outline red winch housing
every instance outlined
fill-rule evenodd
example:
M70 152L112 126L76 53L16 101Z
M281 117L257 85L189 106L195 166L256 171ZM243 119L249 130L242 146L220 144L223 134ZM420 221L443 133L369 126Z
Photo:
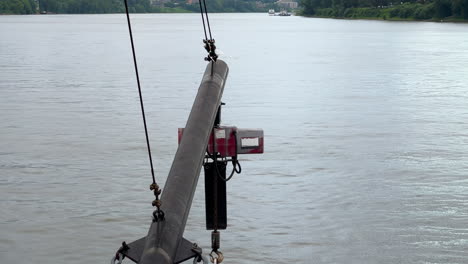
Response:
M210 136L207 151L210 155L216 152L222 157L234 157L240 154L262 154L264 151L264 134L262 129L239 129L234 126L221 126L213 128L214 129ZM178 141L180 145L183 134L183 128L178 128Z

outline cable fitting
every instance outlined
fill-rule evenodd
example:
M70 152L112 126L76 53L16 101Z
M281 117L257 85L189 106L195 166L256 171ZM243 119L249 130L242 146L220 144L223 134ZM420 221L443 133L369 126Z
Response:
M211 235L212 249L212 250L216 252L220 247L220 235L219 231L213 231Z
M162 221L165 219L165 215L163 211L158 209L153 212L153 222L157 222Z
M157 199L160 194L161 194L162 190L160 189L158 184L154 183L150 185L150 190L154 191L154 195L155 195Z
M161 204L161 200L157 199L152 202L152 206L159 208L160 208L162 203Z
M121 264L125 256L123 253L123 252L128 250L129 249L130 249L128 245L127 245L125 241L124 242L123 240L122 245L116 253L114 257L112 258L111 263L112 264L116 264L114 263Z
M150 186L150 190L160 190L158 184L154 183L153 182Z
M215 264L223 263L222 262L224 259L224 257L222 253L223 252L217 251L213 251L209 254L210 258L210 261Z
M208 62L212 61L216 62L217 61L218 55L217 56L216 51L215 40L213 39L209 40L205 39L203 41L205 45L204 47L207 52L208 52L208 56L206 58L205 56L205 61L209 61Z
M202 254L203 253L201 248L195 243L193 243L192 246L192 252L194 252L197 256L194 257L193 264L195 264L199 263L203 261L203 264L207 264L207 262L204 258Z

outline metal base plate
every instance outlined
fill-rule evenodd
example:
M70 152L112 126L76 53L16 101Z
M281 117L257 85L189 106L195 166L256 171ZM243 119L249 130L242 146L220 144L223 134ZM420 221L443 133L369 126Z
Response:
M174 263L177 264L198 256L198 253L194 249L194 244L184 238L183 238L179 245L175 259ZM136 263L138 263L143 252L145 246L146 240L146 236L128 244L129 249L122 252L123 255L131 260Z

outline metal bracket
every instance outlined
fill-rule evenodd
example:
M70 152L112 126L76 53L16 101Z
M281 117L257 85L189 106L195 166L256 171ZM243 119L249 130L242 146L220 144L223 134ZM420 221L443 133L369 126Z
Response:
M182 238L178 248L174 262L174 264L181 263L192 258L197 257L201 254L202 250L196 244L192 243L184 238ZM146 237L143 237L133 242L128 244L128 249L121 251L123 255L131 260L136 263L138 263L145 247Z

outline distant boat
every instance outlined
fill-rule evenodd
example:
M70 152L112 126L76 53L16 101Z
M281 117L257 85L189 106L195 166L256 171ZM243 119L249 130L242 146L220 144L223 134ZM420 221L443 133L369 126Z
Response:
M291 16L291 13L288 13L288 12L284 10L282 11L277 15L280 16Z
M269 9L268 13L271 17L273 15L274 17L275 13L275 10L273 9Z

